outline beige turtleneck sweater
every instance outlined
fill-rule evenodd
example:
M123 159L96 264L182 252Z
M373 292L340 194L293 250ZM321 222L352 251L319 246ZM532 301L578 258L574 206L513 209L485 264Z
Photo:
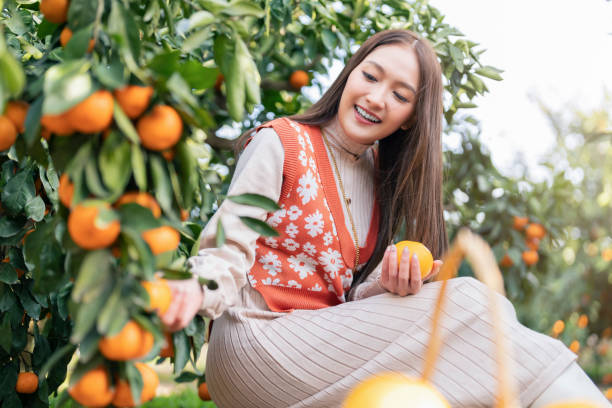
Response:
M203 230L198 255L191 257L188 262L191 270L199 276L217 281L219 287L215 290L204 289L204 299L200 313L213 318L219 317L230 305L264 311L268 310L261 296L248 284L247 275L255 259L255 242L259 236L240 221L239 216L248 216L263 220L268 216L264 209L241 205L225 200ZM321 128L323 134L327 136L331 150L327 150L329 160L333 163L331 155L335 158L346 196L349 200L360 246L365 245L374 203L373 177L374 173L374 145L361 145L347 138L336 119ZM268 197L277 202L281 194L284 151L280 140L273 128L262 128L253 138L240 157L227 195L238 195L246 193L257 193ZM385 292L380 285L380 266L370 274L367 280L349 294L349 300L356 300ZM220 248L214 246L218 221L222 222L226 236L226 244ZM346 206L342 206L348 230L352 231ZM336 173L337 192L341 191Z

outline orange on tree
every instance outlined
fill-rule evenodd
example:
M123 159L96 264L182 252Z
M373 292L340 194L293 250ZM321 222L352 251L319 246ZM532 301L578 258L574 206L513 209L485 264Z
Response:
M163 150L161 153L165 160L170 161L171 161L174 159L175 155L175 150L173 149L166 149L168 150Z
M207 384L206 382L202 382L198 387L198 395L201 400L205 401L209 401L212 399L208 390Z
M577 354L579 352L580 348L580 344L578 340L575 340L571 342L569 348L571 351Z
M25 130L25 120L28 112L29 104L23 101L9 101L7 105L4 115L14 124L16 128L19 133L23 133Z
M71 207L73 195L74 195L74 184L71 182L67 173L63 173L59 180L58 195L60 202L65 206L69 208Z
M35 373L31 372L20 372L18 376L17 381L15 388L18 393L27 394L32 394L37 390L38 386L38 377Z
M516 230L523 230L528 223L529 220L528 217L524 217L514 216L513 219L513 228Z
M512 260L508 254L505 254L503 258L502 258L500 262L500 266L505 267L510 267L514 264Z
M187 220L189 217L189 211L188 211L184 209L180 209L180 215L181 221L187 221Z
M149 353L153 346L154 339L151 333L144 329L134 321L130 319L116 335L103 337L99 342L98 347L102 355L110 360L117 361L126 361L136 359L144 356Z
M604 394L607 399L612 401L612 387L610 388L608 388L604 393Z
M141 283L149 295L150 302L148 308L150 311L157 310L158 314L162 315L166 312L170 305L172 300L172 292L166 280L161 278L157 278L152 281L144 281Z
M577 325L580 328L585 328L588 324L588 318L585 314L581 314L578 320Z
M214 89L218 91L221 91L221 87L223 82L224 82L224 75L220 73L219 73L217 77L214 85Z
M557 320L553 325L552 331L555 336L556 336L563 332L563 331L565 327L565 323L561 320Z
M546 235L546 231L542 225L538 223L532 223L527 226L525 231L528 238L535 238L542 239Z
M115 392L114 396L112 400L112 404L117 407L133 407L144 403L154 398L159 384L159 379L156 372L146 364L139 362L134 363L142 378L143 386L141 392L140 401L135 402L132 395L130 385L126 380L122 379L116 383Z
M124 194L117 200L116 205L118 207L125 204L130 203L135 203L143 207L150 209L154 216L154 217L159 218L161 215L161 209L154 197L148 193L144 192L132 191L134 192L128 192Z
M44 16L47 20L53 23L58 24L64 23L67 19L67 14L69 6L69 0L41 0L39 8L40 11Z
M602 251L602 259L607 262L612 260L612 248L607 248Z
M165 343L164 347L160 350L160 357L174 357L173 337L171 333L166 331L167 332L164 332Z
M181 118L175 109L166 105L156 105L150 113L140 118L137 124L137 129L142 145L149 150L162 151L171 148L180 140L183 130L183 123Z
M180 235L177 230L169 226L160 226L162 227L155 228L142 232L141 236L149 246L153 254L157 255L167 251L175 250L179 246L180 240Z
M538 238L528 238L525 240L525 244L528 249L536 251L539 249L540 239Z
M66 136L71 135L74 131L74 129L68 120L66 113L56 115L46 114L41 117L41 125L48 131L56 135L61 136Z
M62 31L60 35L60 43L64 48L70 40L73 34L72 30L71 30L66 26L65 26ZM95 42L93 38L89 41L88 49L87 47L87 52L91 52L95 46Z
M304 86L307 86L309 83L309 78L308 73L302 70L297 70L293 72L292 73L289 79L289 82L292 88L299 90Z
M103 131L111 124L113 116L114 99L111 93L106 90L98 90L66 112L66 117L72 128L83 133L94 133Z
M399 266L404 248L408 249L411 257L415 254L417 255L419 263L421 275L423 277L427 276L430 272L433 266L433 257L430 251L426 246L419 242L405 240L407 241L401 241L395 244L395 246L397 249L397 254L398 266Z
M527 266L530 266L535 264L538 262L539 258L537 251L533 250L527 250L522 253L522 258L524 262Z
M105 248L112 244L118 238L120 231L120 224L118 220L114 220L109 222L103 222L97 220L100 209L111 209L107 203L93 205L88 205L80 204L75 206L68 217L68 231L73 241L82 248L90 250Z
M74 385L69 388L68 392L71 397L80 404L89 407L104 407L112 401L113 397L113 392L111 388L111 382L106 368L102 366L98 366L84 374Z
M429 383L421 379L411 378L399 373L383 373L369 378L354 387L345 400L342 406L344 408L397 408L409 406L413 408L450 408L449 404L442 395Z
M15 126L11 120L7 117L3 115L0 115L0 151L6 150L10 148L15 142L17 138L17 130Z
M145 111L148 106L154 91L154 89L150 86L128 85L114 91L114 95L118 103L127 116L131 119L135 119Z

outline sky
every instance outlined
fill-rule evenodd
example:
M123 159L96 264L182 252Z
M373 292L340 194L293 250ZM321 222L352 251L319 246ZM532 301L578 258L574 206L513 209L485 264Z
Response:
M444 21L462 31L467 38L480 44L480 48L488 50L481 56L481 62L504 70L502 82L486 81L490 93L475 100L479 107L471 112L481 121L483 141L491 151L494 164L507 175L514 174L517 155L522 155L533 177L537 179L542 170L537 167L538 160L554 145L554 135L548 122L533 100L535 96L554 109L570 104L583 111L598 107L604 99L604 89L612 91L612 2L599 0L430 0L430 4L439 9L446 17Z

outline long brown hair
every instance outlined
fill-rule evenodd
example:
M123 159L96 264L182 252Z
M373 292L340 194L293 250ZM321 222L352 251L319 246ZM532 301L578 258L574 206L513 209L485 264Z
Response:
M435 259L440 259L447 250L448 242L443 215L442 194L443 160L441 139L442 127L442 93L443 89L441 69L435 52L427 40L408 30L386 30L369 37L349 60L337 78L321 98L302 114L290 116L291 119L303 124L320 126L329 122L337 113L341 97L350 73L377 47L392 44L409 44L414 47L418 59L420 75L416 106L408 128L398 130L378 142L378 155L375 178L375 192L379 205L379 231L374 252L364 267L355 273L352 286L362 283L381 261L387 246L391 244L398 233L403 230L403 239L420 241L430 249Z

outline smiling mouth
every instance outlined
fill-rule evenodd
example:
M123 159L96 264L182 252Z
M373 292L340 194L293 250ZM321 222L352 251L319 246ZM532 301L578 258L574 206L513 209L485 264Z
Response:
M366 112L364 109L357 105L354 105L355 109L358 114L363 118L368 121L372 123L380 123L381 121L380 119Z

